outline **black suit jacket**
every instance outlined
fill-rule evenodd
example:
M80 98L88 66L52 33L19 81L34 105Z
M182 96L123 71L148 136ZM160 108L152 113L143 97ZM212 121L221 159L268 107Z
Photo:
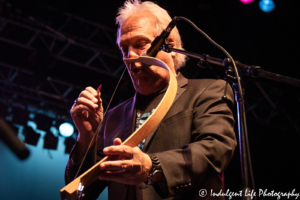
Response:
M144 146L143 151L149 154L154 154L159 160L161 164L164 176L162 180L157 184L153 186L149 186L143 183L136 186L131 186L109 181L96 181L86 192L87 197L91 199L97 198L100 193L108 185L109 200L122 199L140 199L147 200L170 199L175 200L184 199L211 199L210 194L211 190L217 193L222 189L222 181L221 174L228 164L233 154L236 144L234 129L234 121L232 113L232 109L234 102L232 89L227 84L227 102L220 101L226 86L226 82L222 80L202 79L189 80L178 74L178 89L174 103L158 127L153 130L147 138ZM133 131L135 119L135 96L108 112L103 122L97 141L97 147L91 148L87 159L84 164L82 172L88 169L99 160L104 157L102 150L104 147L113 145L113 140L118 137L123 141L130 136ZM78 166L69 160L66 170L66 178L67 182L71 181ZM199 197L199 189L206 189L208 193L204 198ZM215 197L214 199L224 199L221 197ZM136 187L133 191L131 187Z

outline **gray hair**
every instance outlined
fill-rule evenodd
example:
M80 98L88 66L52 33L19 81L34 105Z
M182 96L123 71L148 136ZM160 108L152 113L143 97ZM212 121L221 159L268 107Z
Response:
M119 46L121 34L121 27L124 22L131 16L138 16L146 12L149 12L153 14L153 15L156 19L156 27L154 31L154 35L157 36L165 29L172 19L171 18L167 11L156 4L152 2L148 1L142 2L139 0L126 0L124 3L123 7L119 7L118 14L116 18L116 22L119 26L117 33L117 43ZM174 28L171 32L170 37L174 39L175 41L176 48L183 49L182 46L182 42L179 33L178 29L175 27ZM179 69L181 67L185 65L186 60L186 56L182 54L176 53L174 60L175 69Z

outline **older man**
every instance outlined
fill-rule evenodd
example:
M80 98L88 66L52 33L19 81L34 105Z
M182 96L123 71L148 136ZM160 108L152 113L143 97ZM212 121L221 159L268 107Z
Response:
M185 57L179 54L159 52L157 58L165 62L169 67L172 73L177 73L178 89L174 103L158 127L137 147L132 148L121 144L152 113L162 98L168 85L169 79L169 72L162 68L157 66L146 67L138 62L126 65L136 91L136 95L120 105L110 110L103 120L103 110L100 96L93 87L88 87L82 92L70 111L79 133L77 142L72 151L66 169L66 182L72 181L86 151L88 151L87 158L83 165L81 173L88 169L106 155L110 156L110 160L102 163L100 167L102 173L97 181L86 190L86 199L96 199L103 189L108 185L109 199L199 199L199 189L205 189L209 192L204 198L211 199L210 191L220 192L222 185L221 174L229 162L233 154L236 144L233 128L234 121L231 109L233 105L233 94L231 88L222 80L188 80L177 71L185 62ZM119 25L117 42L123 54L123 58L134 58L139 56L150 47L153 40L168 24L172 20L167 12L153 2L125 1L124 6L119 9L117 20ZM177 48L182 48L181 40L176 27L171 33L166 42ZM98 135L97 143L87 149L99 122L102 122L101 129ZM225 87L228 87L227 102L221 101Z

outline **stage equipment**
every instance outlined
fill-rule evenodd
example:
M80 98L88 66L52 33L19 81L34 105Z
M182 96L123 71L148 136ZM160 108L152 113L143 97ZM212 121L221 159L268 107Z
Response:
M11 128L16 136L18 136L19 128L20 127L15 126L14 123L13 123L10 121L3 119L7 125Z
M25 137L25 143L35 146L36 146L41 135L40 134L35 132L31 126L24 126L23 133L23 134Z
M65 148L65 152L66 154L70 154L71 151L76 141L75 140L73 137L67 137L64 142L64 143L66 147Z
M265 12L269 12L273 11L275 7L275 2L274 4L273 0L262 0L259 2L259 6L261 10Z
M30 153L28 149L26 147L19 139L15 130L5 121L1 119L0 120L0 140L2 140L14 153L19 159L23 160L27 158L29 158L28 157Z
M151 46L148 50L143 52L141 56L157 57L156 56L157 54L161 49L162 44L164 44L166 39L169 37L170 33L174 27L175 27L177 22L179 19L180 18L174 17L173 19L162 33L158 36L155 39L151 44Z
M44 137L44 143L43 148L48 149L55 150L57 149L58 141L58 137L54 136L53 133L52 133L49 131L47 131Z
M53 119L45 115L41 114L35 114L34 121L35 122L37 126L36 125L36 129L46 131L46 132L49 131L52 125L53 121Z
M62 123L59 127L59 133L64 137L70 137L74 132L74 128L72 124L68 122L66 122Z

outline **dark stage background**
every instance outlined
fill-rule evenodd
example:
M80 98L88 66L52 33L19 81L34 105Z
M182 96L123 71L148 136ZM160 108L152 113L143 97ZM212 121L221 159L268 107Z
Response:
M28 1L16 0L0 0L0 104L2 116L10 120L16 107L35 113L42 113L56 120L63 119L70 122L69 109L81 90L88 86L96 87L102 82L102 92L105 108L123 69L121 55L115 43L117 27L114 20L118 9L123 4L121 0L106 1L100 0L63 0L59 1L35 0ZM295 0L275 1L275 10L268 13L261 11L256 0L250 4L243 4L237 0L176 0L158 0L158 4L169 11L172 17L183 16L191 20L231 54L234 59L246 64L260 66L264 70L300 79L299 67L299 7ZM286 192L295 190L300 193L299 175L300 135L300 117L299 113L300 93L297 87L269 80L244 77L243 81L244 87L249 139L256 189L265 189ZM21 162L16 159L4 145L0 143L1 173L0 194L6 199L59 199L59 189L64 185L63 174L68 155L64 153L64 139L60 136L57 150L44 150L40 140L36 147L29 146L32 153L29 159ZM183 20L179 21L178 26L186 50L200 54L205 54L222 59L226 56ZM237 147L233 158L225 172L225 187L237 193L242 187L238 149ZM183 71L188 78L223 78L222 72L213 73L209 70L197 67L198 60L191 58ZM135 93L127 73L111 105L116 105L131 97ZM22 127L18 136L22 138Z

